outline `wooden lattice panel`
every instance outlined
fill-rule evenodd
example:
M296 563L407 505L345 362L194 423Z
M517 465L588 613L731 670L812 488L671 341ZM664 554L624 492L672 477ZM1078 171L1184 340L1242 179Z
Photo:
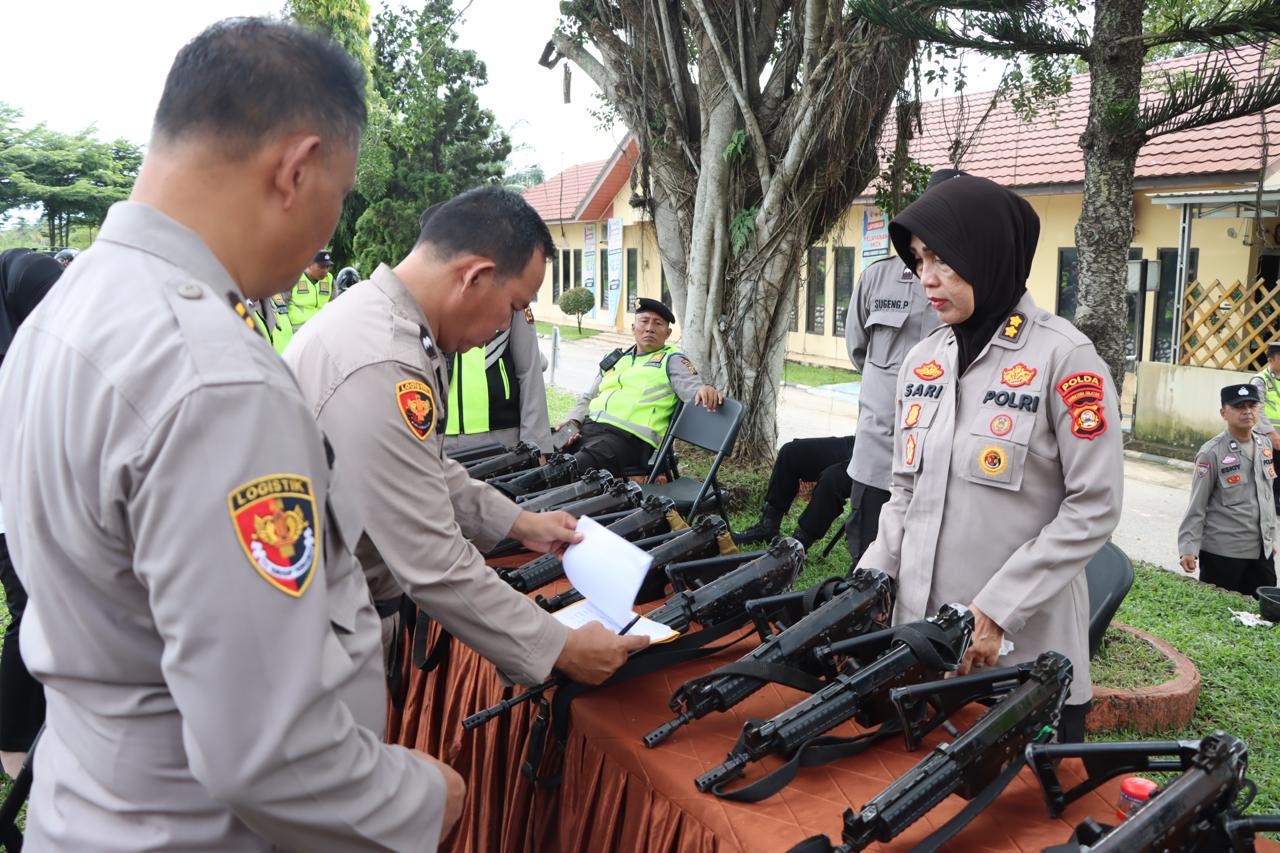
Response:
M1250 286L1237 281L1227 286L1216 280L1207 285L1194 281L1187 286L1184 299L1182 333L1179 350L1179 364L1251 372L1259 371L1266 363L1266 344L1280 339L1280 284L1268 286L1263 278L1259 278Z

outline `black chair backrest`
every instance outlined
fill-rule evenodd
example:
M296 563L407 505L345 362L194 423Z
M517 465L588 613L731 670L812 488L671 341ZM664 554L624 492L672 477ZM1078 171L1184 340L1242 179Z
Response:
M727 452L733 447L743 419L744 406L740 401L726 398L721 406L711 413L699 404L691 403L684 405L671 431L671 437L717 453Z
M1096 654L1104 634L1118 608L1132 586L1135 576L1132 562L1122 550L1112 542L1107 542L1089 562L1085 568L1089 597L1089 651L1091 659Z

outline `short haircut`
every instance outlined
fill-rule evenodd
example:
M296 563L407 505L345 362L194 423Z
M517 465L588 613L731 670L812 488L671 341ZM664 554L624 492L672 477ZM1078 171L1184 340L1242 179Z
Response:
M189 134L207 134L216 140L228 158L243 159L283 134L306 129L357 147L366 121L365 75L361 66L326 35L286 22L249 17L225 19L208 27L179 51L168 74L154 121L153 134L158 141L175 141Z
M498 187L481 187L464 193L446 202L431 206L422 216L418 245L430 244L446 259L465 253L473 253L493 260L497 277L508 278L522 273L536 249L541 248L546 259L551 258L556 248L546 223L520 194Z

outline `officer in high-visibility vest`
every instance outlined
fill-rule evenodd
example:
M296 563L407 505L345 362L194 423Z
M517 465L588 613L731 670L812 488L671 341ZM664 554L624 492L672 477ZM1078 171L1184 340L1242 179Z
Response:
M331 272L334 262L331 253L325 249L316 254L312 262L304 271L292 289L288 300L288 316L293 330L298 329L330 301L334 294L334 282Z
M292 325L288 317L288 304L283 293L264 300L246 300L258 331L269 341L277 352L282 354L292 338Z
M523 441L537 445L547 455L553 451L541 358L532 310L527 308L513 314L510 328L499 333L486 344L448 357L449 384L444 446L446 452L495 443L507 446Z
M1257 388L1263 405L1255 431L1268 437L1273 451L1280 451L1280 340L1269 344L1267 350L1267 366L1249 381ZM1280 511L1280 476L1272 479L1273 495L1277 510ZM1280 475L1280 470L1275 471Z
M675 347L667 345L675 318L670 308L655 299L640 298L632 329L637 343L626 351L616 351L601 363L601 371L592 385L580 398L561 428L572 422L579 430L565 442L565 447L574 447L580 471L596 468L619 474L627 470L644 468L660 442L679 400L696 403L713 412L723 401L723 395L711 385L704 384L688 358Z

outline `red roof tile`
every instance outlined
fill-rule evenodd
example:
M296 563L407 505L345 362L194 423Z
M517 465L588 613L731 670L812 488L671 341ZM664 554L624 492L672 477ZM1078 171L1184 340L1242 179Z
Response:
M543 183L525 190L523 196L546 222L574 221L577 210L587 196L608 161L602 160L572 166Z
M1087 74L1072 77L1072 90L1063 100L1056 116L1043 114L1030 123L1019 120L1006 100L996 107L961 163L964 170L1010 186L1027 186L1082 183L1085 174L1078 141L1087 121L1089 78ZM1138 179L1254 171L1261 163L1260 119L1255 115L1158 137L1142 148L1135 171ZM926 102L922 110L923 132L911 143L912 156L934 168L949 166L949 143L956 130L959 101L956 97ZM1249 80L1257 76L1258 49L1252 46L1220 55L1238 79ZM1146 74L1195 69L1208 55L1202 54L1147 65ZM991 92L967 95L970 124L988 104ZM1270 127L1280 126L1280 108L1268 112Z

